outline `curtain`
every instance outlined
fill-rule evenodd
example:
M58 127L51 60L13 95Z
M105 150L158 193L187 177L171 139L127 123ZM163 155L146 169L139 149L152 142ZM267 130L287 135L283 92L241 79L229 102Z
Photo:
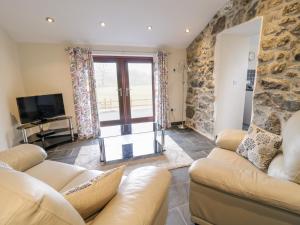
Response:
M163 129L165 129L169 127L168 109L169 108L168 95L168 71L167 67L168 61L168 56L166 52L160 51L159 51L156 56L154 60L155 60L155 107L156 112L155 114L156 118L156 122L157 122L161 125Z
M66 50L69 56L70 60L70 69L72 81L75 112L78 136L79 139L84 139L96 137L100 135L100 125L97 106L96 93L96 81L94 75L94 71L92 54L91 50L77 47L73 48L67 48Z

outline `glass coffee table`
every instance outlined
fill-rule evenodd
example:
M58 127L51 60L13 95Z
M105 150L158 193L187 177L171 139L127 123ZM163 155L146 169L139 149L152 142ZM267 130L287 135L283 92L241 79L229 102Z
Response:
M165 149L165 132L159 124L151 122L146 123L126 124L107 127L101 127L101 136L97 139L99 140L100 154L100 164L121 162L123 161L137 159L161 154Z

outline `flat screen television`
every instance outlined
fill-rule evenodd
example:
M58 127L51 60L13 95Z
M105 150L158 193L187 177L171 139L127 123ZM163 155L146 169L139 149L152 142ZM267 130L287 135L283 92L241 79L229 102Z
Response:
M22 124L35 122L37 121L44 120L55 117L65 115L65 112L63 98L62 94L53 94L49 95L45 95L25 97L21 97L17 98L17 102L20 118Z

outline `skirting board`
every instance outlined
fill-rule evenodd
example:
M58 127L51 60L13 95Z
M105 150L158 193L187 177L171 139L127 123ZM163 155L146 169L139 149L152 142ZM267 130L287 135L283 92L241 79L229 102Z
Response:
M181 123L185 123L185 121L178 121L174 122L171 122L171 126L177 126L183 124Z

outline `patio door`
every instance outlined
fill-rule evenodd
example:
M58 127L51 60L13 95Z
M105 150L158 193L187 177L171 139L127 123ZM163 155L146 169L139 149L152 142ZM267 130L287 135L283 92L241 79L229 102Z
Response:
M94 66L97 88L96 86L97 97L97 101L101 126L106 126L122 124L127 124L153 121L154 115L154 104L153 71L153 58L137 57L112 57L94 56Z

